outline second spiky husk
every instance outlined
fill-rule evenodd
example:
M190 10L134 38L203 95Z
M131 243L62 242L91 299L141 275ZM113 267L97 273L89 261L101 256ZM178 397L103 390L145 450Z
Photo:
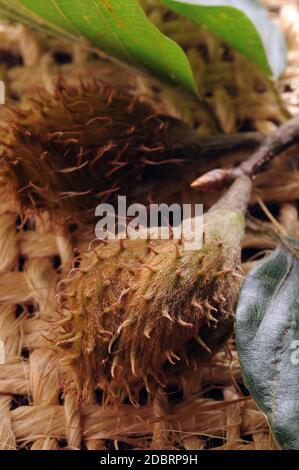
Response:
M140 390L145 387L149 393L159 386L164 386L172 380L178 381L194 367L198 367L209 359L222 346L232 329L234 309L240 285L240 275L237 271L240 261L240 245L244 228L244 215L250 195L251 184L247 178L241 179L204 217L205 239L203 247L199 250L191 251L185 250L184 245L172 240L140 240L110 241L82 256L80 265L63 284L60 294L62 314L67 316L57 325L64 330L58 338L58 345L62 349L65 362L73 369L75 382L82 396L95 386L102 388L108 401L122 401L128 396L133 403L137 403Z

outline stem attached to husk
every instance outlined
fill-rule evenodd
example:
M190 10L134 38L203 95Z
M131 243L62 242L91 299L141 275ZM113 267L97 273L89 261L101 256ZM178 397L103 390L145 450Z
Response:
M245 175L238 177L238 178L225 194L221 197L219 201L214 204L211 208L209 212L212 213L219 210L223 209L230 210L234 211L244 216L250 200L252 188L252 180L247 176Z
M206 241L219 239L227 253L227 263L235 267L241 260L237 261L241 253L241 243L244 235L245 221L244 219L251 196L252 190L252 182L250 178L244 175L238 178L224 195L220 199L216 204L214 204L204 217L204 225L209 229L205 230L205 237Z

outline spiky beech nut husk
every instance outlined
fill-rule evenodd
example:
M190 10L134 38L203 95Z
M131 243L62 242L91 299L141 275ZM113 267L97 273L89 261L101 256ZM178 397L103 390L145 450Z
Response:
M53 95L40 88L27 95L21 104L7 109L7 117L2 123L1 142L3 149L0 160L1 170L6 171L24 210L48 210L53 214L63 212L64 216L75 215L81 220L94 212L97 205L118 192L128 195L143 173L145 168L155 170L157 163L171 162L178 153L182 140L187 141L190 148L194 140L194 132L184 124L174 119L158 116L149 106L130 94L127 90L117 89L101 81L96 81L76 87L71 87L65 82L60 80L57 84Z
M111 241L83 255L80 265L61 286L60 296L65 317L59 325L64 331L58 341L67 362L73 367L75 380L81 391L88 390L90 386L99 385L106 393L109 400L122 400L127 395L134 403L141 388L145 386L150 393L158 384L163 385L174 376L178 377L188 369L209 359L219 348L231 332L235 304L240 284L240 273L236 270L240 263L240 246L244 228L244 215L251 192L251 182L246 176L236 181L224 197L204 215L204 244L200 250L192 251L185 250L185 244L179 245L174 240L141 240Z

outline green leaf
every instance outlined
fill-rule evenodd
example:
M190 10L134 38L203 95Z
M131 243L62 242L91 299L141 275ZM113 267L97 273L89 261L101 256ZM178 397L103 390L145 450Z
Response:
M197 23L202 24L244 55L251 61L257 65L268 75L272 73L276 76L281 75L286 65L286 46L283 34L276 26L269 21L267 11L257 0L162 0L168 7L180 14Z
M236 331L237 345L245 382L258 405L267 416L274 435L279 445L284 449L299 449L299 320L299 244L299 240L291 239L285 241L291 246L291 250L282 246L275 250L271 256L264 260L249 274L242 287L238 303L236 318Z
M190 64L185 54L179 45L162 34L149 20L137 0L15 0L0 0L0 12L10 18L53 31L74 40L81 41L87 39L89 43L107 53L133 66L148 70L158 78L169 83L175 84L195 93L197 92L195 83Z

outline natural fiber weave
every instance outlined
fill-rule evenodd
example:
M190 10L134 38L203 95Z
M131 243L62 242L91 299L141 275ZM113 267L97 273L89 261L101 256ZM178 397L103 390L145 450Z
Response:
M101 390L91 390L88 402L78 404L76 393L66 372L59 363L57 354L48 338L59 315L55 296L58 282L65 277L71 267L75 250L84 251L93 237L91 226L80 232L73 226L52 226L48 213L24 222L20 217L14 196L5 190L6 181L2 179L0 201L0 339L5 345L5 364L0 366L0 449L59 449L63 448L114 449L129 448L176 449L276 449L264 415L258 409L244 386L233 341L214 358L210 366L194 372L179 392L170 383L166 391L159 391L151 405L141 405L138 409L127 403L117 409L101 407ZM42 84L50 90L55 77L60 73L70 81L92 75L115 82L124 81L137 89L159 94L167 103L167 111L185 118L199 128L199 132L208 132L200 115L200 124L191 108L178 106L177 99L168 88L161 88L158 93L153 82L122 67L94 57L83 51L55 40L48 42L22 27L3 27L0 31L3 63L0 67L0 78L6 82L11 103L34 84ZM202 31L203 40L216 59L202 65L206 70L206 86L212 94L210 102L227 133L248 127L267 132L287 118L273 85L263 79L263 92L253 87L257 72L247 64L244 72L244 60L238 57L234 63L219 60L219 41ZM292 157L284 160L276 160L272 168L258 178L255 187L255 195L270 203L277 219L287 234L299 237L299 224L296 201L299 197L298 163ZM295 53L299 43L299 12L294 1L267 0L267 4L286 33L289 44L289 66L281 82L282 95L291 112L295 111L299 100L296 88L299 77L299 60ZM251 269L254 263L253 259L261 252L274 248L273 242L256 235L253 231L248 231L244 244L244 271ZM233 78L235 85L234 92L229 93L227 87ZM218 164L231 165L231 161L222 162L220 158ZM56 62L69 60L73 62L60 65ZM24 65L17 65L22 58Z

